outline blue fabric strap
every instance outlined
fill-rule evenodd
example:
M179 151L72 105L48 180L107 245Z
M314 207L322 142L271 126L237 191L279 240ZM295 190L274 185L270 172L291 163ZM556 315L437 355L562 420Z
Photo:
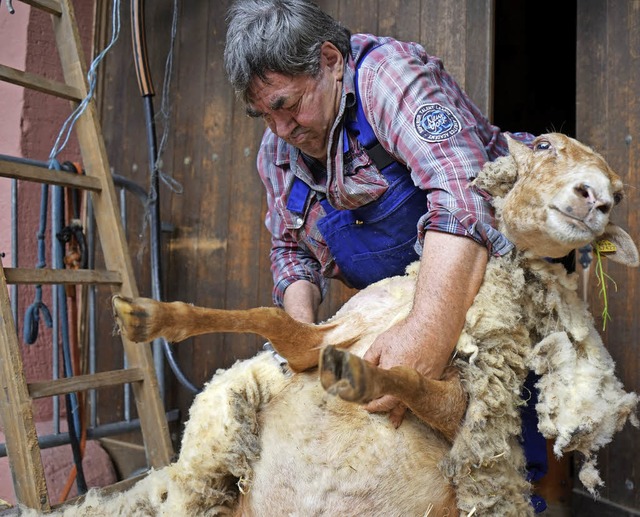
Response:
M287 209L292 212L298 215L303 215L308 197L310 193L310 187L299 178L295 177L287 202Z
M378 45L370 49L357 60L354 81L354 85L356 100L356 115L354 119L345 121L345 128L356 136L370 158L375 164L379 171L396 161L383 147L378 141L372 128L366 118L358 89L358 78L360 65L369 52L381 45ZM347 141L345 132L345 146Z

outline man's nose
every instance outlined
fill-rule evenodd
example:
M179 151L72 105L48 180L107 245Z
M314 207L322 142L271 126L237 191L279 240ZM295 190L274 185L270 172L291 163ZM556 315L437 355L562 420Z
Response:
M285 113L277 113L272 114L273 127L271 128L274 133L279 137L287 140L296 126L295 121L291 115L285 112Z

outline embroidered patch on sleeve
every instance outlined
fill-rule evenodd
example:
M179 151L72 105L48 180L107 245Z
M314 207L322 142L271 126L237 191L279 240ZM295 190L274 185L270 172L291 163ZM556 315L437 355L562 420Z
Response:
M449 108L436 104L425 104L417 110L414 120L414 126L419 136L424 140L431 143L437 143L452 137L460 131L461 126L458 120Z

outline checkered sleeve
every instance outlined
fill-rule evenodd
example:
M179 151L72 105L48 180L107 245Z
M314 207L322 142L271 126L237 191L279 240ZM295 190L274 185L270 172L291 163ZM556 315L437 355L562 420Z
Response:
M276 165L275 155L276 137L265 133L257 159L258 172L265 187L267 196L267 210L264 223L271 234L271 268L274 284L272 296L275 305L282 307L284 294L287 287L298 280L306 280L318 286L324 299L327 289L327 282L321 273L321 267L318 261L302 242L298 242L285 223L283 215L284 202L287 186L284 171L280 166Z

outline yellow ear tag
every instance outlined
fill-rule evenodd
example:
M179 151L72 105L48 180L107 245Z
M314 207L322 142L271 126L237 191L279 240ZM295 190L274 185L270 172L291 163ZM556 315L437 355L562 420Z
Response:
M605 331L607 322L611 317L608 311L608 300L606 280L611 280L616 291L617 291L617 285L613 279L608 275L604 271L602 263L602 254L605 253L615 252L617 248L613 243L605 239L593 243L594 252L596 257L595 271L600 289L599 293L603 299L603 309L602 313L603 325L603 331Z
M617 251L616 245L610 241L605 239L594 242L594 246L599 253L613 253Z

